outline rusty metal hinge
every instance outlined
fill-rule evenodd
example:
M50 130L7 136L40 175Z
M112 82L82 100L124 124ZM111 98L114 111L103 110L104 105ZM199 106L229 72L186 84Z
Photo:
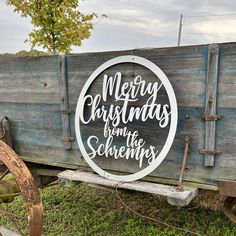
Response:
M62 137L62 140L65 142L71 142L75 140L75 138L73 137Z
M70 109L61 109L60 112L62 114L71 114L72 112L72 110Z
M200 154L209 155L215 155L220 154L220 152L215 150L200 149L199 148L199 152Z
M206 114L202 116L202 119L205 121L216 121L222 119L222 116L220 115L206 115Z

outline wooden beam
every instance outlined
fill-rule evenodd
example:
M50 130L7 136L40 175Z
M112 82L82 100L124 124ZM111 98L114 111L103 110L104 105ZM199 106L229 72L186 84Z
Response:
M206 89L205 110L205 116L216 116L217 96L218 73L219 55L219 46L216 44L211 44L210 46L209 44L208 55L208 61L207 78ZM215 150L215 142L216 136L215 132L216 128L216 120L207 120L205 126L205 150L209 150L209 153L205 154L205 158L204 165L207 166L214 166L214 158L215 154L208 154L211 152L213 153Z
M71 137L70 120L69 114L70 114L69 106L68 91L67 72L67 66L66 57L67 56L63 55L59 57L60 80L60 91L61 97L60 95L61 103L61 111L60 109L62 122L63 135L62 139L64 143L64 147L66 150L70 150L72 148L72 144L73 138Z
M93 173L68 170L67 170L57 175L59 176L57 177L64 180L84 182L92 184L96 184L116 188L120 188L138 191L156 194L166 196L170 199L169 203L182 206L187 204L197 195L198 191L196 188L184 187L183 191L180 192L176 190L175 186L171 186L160 184L153 183L149 182L136 181L130 182L121 182L110 180Z
M0 228L0 235L3 236L20 236L20 235L5 228L1 227Z
M219 194L225 196L231 197L235 197L236 199L236 181L226 180L220 180L219 183Z

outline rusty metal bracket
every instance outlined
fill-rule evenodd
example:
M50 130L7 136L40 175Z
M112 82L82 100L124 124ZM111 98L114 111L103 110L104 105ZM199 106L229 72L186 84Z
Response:
M206 114L202 116L203 120L206 121L217 121L223 118L222 117L221 115L206 115Z
M64 137L61 139L65 142L71 142L75 140L75 138L73 137Z
M190 150L189 147L190 142L191 144L191 140L190 136L186 135L184 140L185 146L184 152L183 161L181 169L179 176L179 182L177 187L176 190L177 191L181 192L184 191L183 184L183 178L185 170L186 170L187 162Z
M220 154L220 152L215 150L200 149L199 148L199 153L205 155L215 155Z
M62 114L71 114L72 112L72 110L68 109L61 109L60 112Z

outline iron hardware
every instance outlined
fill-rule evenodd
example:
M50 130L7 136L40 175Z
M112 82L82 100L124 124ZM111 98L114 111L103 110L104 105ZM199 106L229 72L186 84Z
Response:
M215 150L200 149L199 148L199 152L200 154L209 155L215 155L220 154L220 152Z
M204 121L216 121L222 119L222 116L220 115L203 115L202 117Z

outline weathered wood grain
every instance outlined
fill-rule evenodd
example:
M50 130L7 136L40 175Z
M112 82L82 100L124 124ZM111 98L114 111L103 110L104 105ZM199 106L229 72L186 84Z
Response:
M217 93L218 79L218 70L219 50L219 46L215 44L213 44L209 46L208 60L208 69L207 74L206 89L205 110L205 116L216 116ZM216 121L206 121L205 128L206 126L205 135L205 149L211 151L215 151L215 143L216 133L215 135L216 127ZM206 154L205 157L205 166L214 166L214 154L212 155Z
M89 54L71 55L68 56L68 64L69 92L70 90L69 98L71 103L73 104L77 103L78 96L85 82L96 68L106 61L117 56L130 54L144 57L150 60L160 67L168 77L176 93L177 101L180 106L189 106L190 104L193 106L200 107L204 106L204 100L206 72L206 67L207 47L201 47L196 48L186 47L176 51L176 48L148 49L144 50L109 52ZM125 70L127 74L132 73L132 65L129 71ZM115 71L120 68L122 69L123 65L117 66Z
M62 138L64 143L64 147L66 150L70 150L72 147L71 141L72 142L70 123L69 114L71 113L69 109L68 91L67 72L67 67L66 56L60 56L59 59L60 82L60 89L61 109L60 111L61 113L63 137Z
M0 232L2 236L21 236L19 234L9 230L3 227L0 227Z
M26 103L37 103L58 104L60 101L59 80L57 79L59 75L58 64L58 56L50 56L46 57L32 57L9 59L0 60L0 102Z
M150 193L166 196L169 198L169 203L173 205L177 205L184 206L188 205L193 198L197 195L198 191L196 188L187 188L189 187L184 188L184 190L180 192L176 191L175 187L173 186L169 186L165 185L146 182L136 181L131 182L127 183L122 183L117 181L111 180L106 179L96 174L86 172L67 170L58 174L58 178L67 180L83 182L101 185L115 188L119 188L132 190Z
M219 67L218 89L218 107L221 108L235 108L236 106L236 75L235 77L236 71L236 50L235 43L231 43L233 44L220 44Z

